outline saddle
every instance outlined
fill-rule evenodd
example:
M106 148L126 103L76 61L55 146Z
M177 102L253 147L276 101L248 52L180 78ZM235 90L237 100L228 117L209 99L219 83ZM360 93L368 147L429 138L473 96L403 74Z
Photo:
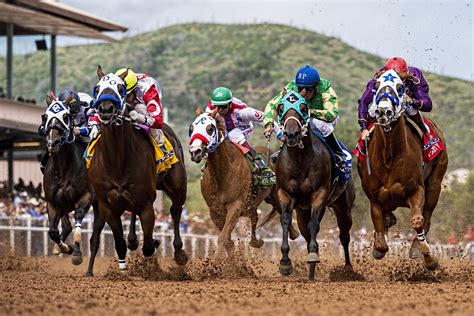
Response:
M171 143L165 135L164 138L164 144L160 147L150 134L143 131L145 136L153 148L156 168L156 174L161 173L171 168L175 164L180 161L176 155L175 151ZM83 157L86 162L86 167L89 168L94 154L95 152L96 146L101 137L100 133L97 138L90 142L85 151Z
M429 134L434 137L431 141L427 138L414 121L407 116L406 119L409 124L410 128L416 133L422 142L423 160L425 163L429 163L439 155L446 148L444 144L439 137L435 132L433 127L430 121L424 118L424 122L429 128ZM352 152L358 159L359 164L363 164L365 160L366 154L365 142L359 137L358 141L355 148ZM376 123L375 121L368 125L368 128L370 135L373 135Z

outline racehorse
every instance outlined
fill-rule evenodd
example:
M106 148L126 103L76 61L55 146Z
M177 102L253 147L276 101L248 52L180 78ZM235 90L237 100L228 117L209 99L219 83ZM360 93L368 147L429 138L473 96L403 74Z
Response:
M52 93L46 100L48 107L44 115L46 131L47 150L50 156L46 165L43 181L49 221L49 235L63 253L72 254L72 263L77 266L83 262L80 246L81 242L81 225L85 214L89 209L93 201L93 196L84 160L82 158L86 145L75 139L72 134L72 119L68 105L69 99L64 102L57 100ZM74 211L75 222L74 245L68 245L64 242L72 230L68 213ZM58 226L60 218L62 225L62 231L59 235Z
M292 220L292 212L296 209L298 227L307 243L308 256L307 261L309 266L308 273L308 280L314 280L316 263L320 262L319 255L319 248L316 238L320 228L320 223L327 208L332 209L336 216L340 233L339 237L344 250L346 269L352 269L349 255L350 229L352 225L351 211L355 197L355 191L352 177L347 182L331 180L336 178L332 166L331 153L318 136L312 132L308 132L308 107L304 98L295 92L290 92L283 97L277 108L279 121L283 123L283 129L286 139L276 163L276 171L278 194L282 209L281 222L283 230L282 253L279 269L281 274L285 276L292 274L292 264L289 255L288 233Z
M257 207L270 192L271 188L254 187L252 173L249 164L242 151L230 141L225 139L225 128L216 117L217 111L212 112L200 114L190 126L189 134L190 138L190 153L192 162L200 163L207 155L207 166L201 180L201 191L210 211L210 218L219 230L217 256L222 257L225 250L230 258L234 255L234 243L231 239L231 234L240 216L251 218L251 246L257 248L263 246L263 240L256 239L256 229L258 218Z
M375 87L377 91L374 100L374 113L377 121L372 138L368 147L368 159L370 163L371 175L367 164L358 164L358 170L362 183L363 189L370 201L372 220L375 227L373 257L381 260L389 249L385 239L385 232L396 223L396 217L391 213L399 207L409 207L411 212L411 224L417 235L412 244L410 254L411 258L421 251L427 268L433 270L437 268L438 262L432 254L426 239L430 226L432 213L437 204L441 188L441 183L447 168L448 156L445 149L432 161L424 165L423 160L421 139L407 122L407 118L403 114L406 109L403 103L405 86L395 71L389 70L379 77ZM444 139L438 127L431 121L432 128L444 143Z
M159 241L153 239L153 233L155 218L153 203L156 197L156 189L161 189L172 199L171 213L173 218L175 235L173 243L175 250L175 259L178 264L186 264L188 255L182 249L183 245L179 230L179 222L186 195L186 174L181 144L168 125L164 125L163 131L173 145L180 161L164 174L156 175L155 160L152 145L144 137L142 133L127 117L128 109L125 104L126 89L123 79L127 75L128 71L119 77L112 73L105 75L99 65L97 73L100 80L94 89L96 100L95 106L100 120L101 132L100 140L96 144L95 154L91 160L89 171L92 183L98 199L100 212L96 212L94 222L94 230L91 239L91 255L87 275L92 276L94 260L98 250L100 234L106 221L112 230L115 242L115 246L119 259L119 269L126 270L125 256L127 249L127 245L123 237L123 230L120 216L127 210L132 212L132 217L128 239L128 246L129 250L135 250L138 245L135 230L135 215L139 215L143 233L143 253L146 258L154 255L159 245Z

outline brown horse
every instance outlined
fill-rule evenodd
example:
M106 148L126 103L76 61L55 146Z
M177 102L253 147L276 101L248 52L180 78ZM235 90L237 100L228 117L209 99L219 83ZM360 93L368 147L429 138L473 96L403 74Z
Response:
M432 161L423 166L422 145L420 138L408 123L404 114L403 99L404 85L395 73L392 77L394 81L384 82L381 77L376 84L375 116L378 122L368 148L368 160L370 164L371 175L367 164L358 164L358 170L361 178L363 189L370 201L372 219L375 229L373 255L375 259L381 259L389 249L384 236L388 229L396 223L396 217L391 213L399 207L409 207L411 211L411 225L418 235L413 242L410 252L412 258L419 250L423 254L426 267L431 270L437 268L438 263L431 252L425 234L429 231L432 213L437 204L440 193L442 180L447 168L448 158L446 150L442 152ZM436 125L432 123L436 133L444 143L443 135Z
M280 262L280 273L286 276L292 273L292 265L289 253L288 235L292 219L292 211L296 210L298 226L300 231L307 243L308 256L307 261L309 265L308 274L308 280L314 280L316 265L319 260L319 248L316 238L320 228L320 223L327 208L332 209L336 216L340 233L339 237L344 250L346 269L352 269L349 255L350 229L352 225L351 211L355 197L355 190L351 176L347 182L338 180L335 184L332 180L334 178L330 152L320 139L311 132L308 133L308 109L305 99L295 92L288 92L277 107L280 122L284 122L283 129L286 140L276 163L276 172L278 189L278 196L282 207L281 222L283 230L282 255Z
M248 162L241 150L232 143L224 138L224 128L216 118L217 112L200 114L190 127L190 150L191 160L198 163L207 155L207 166L201 180L201 191L210 211L210 216L219 231L217 256L223 256L226 249L228 256L233 256L234 250L234 243L231 239L231 234L240 216L250 217L252 229L250 246L257 248L263 246L263 240L256 239L256 229L258 218L257 207L270 192L271 188L254 187L251 170Z
M129 121L118 121L118 115L123 113L124 101L126 90L123 77L119 77L111 73L105 75L99 65L97 72L100 79L96 93L96 105L101 124L101 137L96 146L95 153L90 165L89 172L92 185L96 193L99 205L99 212L95 212L94 229L91 239L91 255L87 275L93 275L93 264L98 249L100 233L106 222L112 230L120 269L126 269L126 263L125 259L127 248L123 235L121 216L126 209L140 216L144 240L142 249L144 256L148 257L154 254L159 244L153 237L155 217L153 205L156 195L155 161L152 147L144 138L140 131L135 128Z
M92 189L88 177L85 163L82 157L86 145L72 136L72 118L68 105L70 99L63 102L49 96L46 100L48 107L43 117L48 152L50 156L46 165L43 179L49 222L49 236L56 243L56 247L63 253L72 254L72 263L78 266L83 260L80 247L81 241L81 225L85 214L89 209L93 200ZM67 245L65 242L72 229L68 213L74 211L75 222L74 245ZM59 235L58 226L61 218L62 231Z

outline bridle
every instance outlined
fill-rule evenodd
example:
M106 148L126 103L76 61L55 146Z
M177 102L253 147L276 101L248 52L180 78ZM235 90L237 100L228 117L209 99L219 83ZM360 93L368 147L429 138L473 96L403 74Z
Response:
M282 127L284 134L287 134L286 128L289 121L292 120L296 121L299 127L301 134L299 141L294 145L288 144L288 137L286 141L285 141L289 147L293 147L297 146L300 148L304 148L303 142L303 138L307 135L308 129L309 118L307 106L306 101L303 97L294 91L289 91L280 101L278 108L278 121L281 125L282 120L284 119ZM285 118L289 110L294 110L299 117L303 120L303 124L298 117L294 115L290 115ZM303 110L300 108L304 105ZM283 105L283 108L280 107Z

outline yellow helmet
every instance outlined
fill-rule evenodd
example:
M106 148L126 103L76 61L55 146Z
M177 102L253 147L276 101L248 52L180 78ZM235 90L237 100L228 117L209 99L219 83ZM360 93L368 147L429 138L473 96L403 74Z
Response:
M127 95L131 93L135 88L136 87L138 82L138 78L135 72L128 68L123 68L116 71L115 75L120 76L128 70L128 74L127 75L124 79L126 86L127 91Z

